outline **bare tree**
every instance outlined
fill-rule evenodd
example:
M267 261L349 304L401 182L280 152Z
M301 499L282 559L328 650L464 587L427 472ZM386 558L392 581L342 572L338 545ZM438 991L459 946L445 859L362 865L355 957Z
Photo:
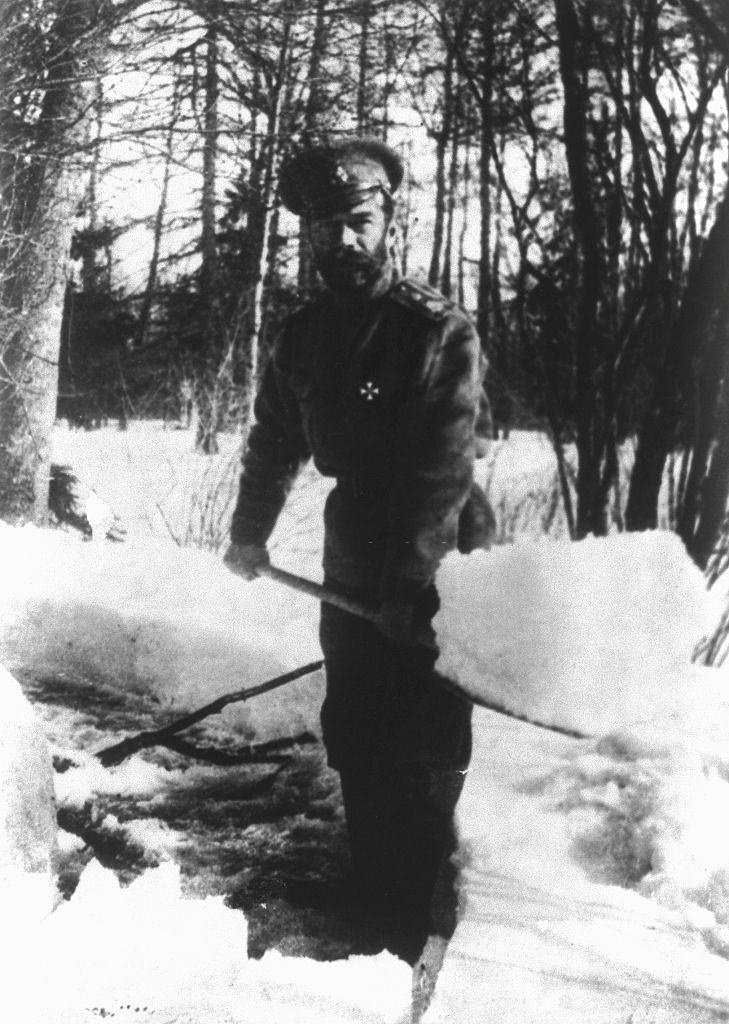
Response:
M202 322L203 326L196 381L198 416L196 446L204 454L215 454L217 450L217 432L219 425L221 393L220 374L224 343L220 299L219 272L216 234L217 216L217 172L219 137L219 124L218 113L219 91L217 2L209 8L205 37L205 67L201 208L201 257L199 294L203 309Z
M47 515L51 432L55 416L61 317L76 206L83 191L84 120L103 56L103 46L110 19L123 9L101 0L66 0L38 5L30 0L11 0L0 9L0 35L4 39L0 76L0 131L4 146L0 159L0 406L0 517L12 521L44 521Z
M680 305L657 364L648 412L639 439L626 516L629 528L643 528L656 524L656 508L664 467L676 444L682 447L681 471L675 505L676 528L699 566L706 567L726 516L729 481L729 286L726 271L729 260L729 186L725 191L714 222L706 238L697 237L694 219L687 234L691 241L692 258ZM729 21L722 6L701 5L685 0L683 7L700 28L714 53L720 55L719 74L724 74L729 57ZM694 153L695 164L715 161L716 152L703 153L698 133ZM690 193L695 203L698 189L693 180Z

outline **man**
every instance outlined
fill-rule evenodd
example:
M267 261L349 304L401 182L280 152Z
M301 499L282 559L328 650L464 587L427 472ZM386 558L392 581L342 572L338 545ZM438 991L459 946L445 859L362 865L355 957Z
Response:
M486 540L488 508L470 496L482 394L482 356L476 332L467 317L436 292L395 274L393 196L404 174L398 154L380 142L358 139L302 152L281 168L281 199L289 209L304 218L315 263L327 290L289 318L268 364L255 405L256 422L248 440L226 564L248 579L269 559L265 546L297 471L311 455L319 472L337 479L325 505L325 585L381 609L378 626L326 604L322 606L320 636L326 663L327 690L322 712L323 737L330 765L340 772L348 831L359 890L383 945L413 963L433 929L448 936L454 925L454 894L440 906L440 921L432 921L433 889L447 891L448 854L453 850L452 817L470 755L470 704L444 686L433 671L437 654L431 620L439 605L433 579L443 555L456 547L461 519L461 547L471 548Z

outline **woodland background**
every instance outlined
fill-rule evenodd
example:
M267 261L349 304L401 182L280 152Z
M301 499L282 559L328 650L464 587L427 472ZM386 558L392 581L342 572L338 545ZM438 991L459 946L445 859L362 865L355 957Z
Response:
M667 501L669 521L702 568L725 540L729 478L729 75L729 4L724 0L46 0L3 0L0 17L0 519L43 521L48 505L51 430L57 415L82 429L144 417L186 423L194 411L198 450L213 454L221 431L245 433L256 382L282 319L317 286L298 221L280 208L276 180L282 158L294 147L350 131L382 138L401 152L409 168L398 198L402 270L424 278L473 313L490 363L488 384L497 430L524 427L546 431L555 451L566 518L573 537L656 526L660 500Z

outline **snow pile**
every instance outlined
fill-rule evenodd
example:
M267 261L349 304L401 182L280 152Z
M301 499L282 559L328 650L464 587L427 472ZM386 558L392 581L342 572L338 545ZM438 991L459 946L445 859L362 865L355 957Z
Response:
M39 919L52 909L55 899L55 877L57 826L50 753L39 723L18 684L0 664L0 919L7 920L13 915L19 913L33 921Z
M702 580L674 536L650 534L571 544L531 545L446 563L439 580L444 608L436 622L444 653L438 666L483 699L503 703L529 719L597 735L595 739L575 740L477 708L474 714L474 755L458 810L462 918L449 948L425 1024L469 1024L493 1019L505 1024L702 1024L726 1019L729 990L729 692L727 673L690 665L694 645L711 626L719 610L705 592Z
M74 897L38 927L18 931L15 922L3 921L21 937L3 956L7 968L2 1004L16 1024L35 1024L44 1019L59 1024L88 1024L101 1018L132 1022L189 1022L193 1024L269 1024L273 1019L281 1024L403 1024L408 1019L410 972L407 966L386 954L376 958L355 958L332 965L268 954L259 962L246 959L247 930L244 914L225 907L220 896L199 900L182 898L178 871L171 863L147 872L123 890L112 873L93 862L86 868ZM31 987L27 967L34 964Z
M77 536L32 528L14 529L0 523L0 557L6 573L0 600L0 659L12 669L16 665L37 675L60 674L116 689L152 693L163 706L187 708L208 702L223 693L258 684L267 679L321 657L315 627L317 604L266 581L245 582L231 574L215 555L179 549L167 543L137 538L120 545L101 546L82 542ZM289 732L317 727L321 688L314 680L307 679L288 687L285 697L273 691L264 704L237 705L233 714L239 724L264 739L270 735L260 714L280 719L285 705Z
M726 781L718 794L705 775L706 764L638 740L575 741L476 709L474 756L458 811L462 866L462 917L449 947L425 1024L478 1024L487 1019L506 1024L705 1024L725 1020L729 996L729 962L716 954L717 919L695 902L717 892L709 871L717 855L723 866L713 880L725 878L729 860L729 839L726 822L709 821L726 806ZM681 892L692 876L697 889ZM671 899L655 898L662 885ZM693 786L696 801L684 799ZM711 832L710 850L702 847Z
M442 653L437 668L469 692L538 721L588 733L600 733L640 719L653 719L659 707L670 716L687 698L682 669L690 660L695 645L717 620L718 603L708 595L701 575L674 534L656 532L647 534L627 534L575 543L526 543L465 556L449 555L437 576L442 608L434 623Z
M261 1012L260 1021L268 1023L273 1021L289 1024L352 1024L410 1024L411 972L409 966L386 952L373 956L354 956L346 960L327 963L301 958L287 958L271 950L256 965L251 964L251 974L270 1000L266 1013Z
M77 1005L101 1005L109 1008L122 1004L189 1004L203 992L230 987L246 958L247 934L245 915L226 909L220 896L200 900L184 900L181 895L178 869L170 863L148 871L123 890L114 875L93 860L84 872L72 899L59 908L46 922L36 938L36 957L41 943L45 948L47 992L64 993ZM69 976L75 976L75 985L69 985Z

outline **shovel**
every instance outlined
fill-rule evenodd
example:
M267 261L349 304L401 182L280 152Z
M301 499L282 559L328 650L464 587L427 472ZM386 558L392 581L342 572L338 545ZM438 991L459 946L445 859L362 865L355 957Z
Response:
M377 625L381 622L380 610L322 585L269 564L265 564L256 567L257 574L364 619ZM435 671L434 676L439 683L468 701L486 709L540 728L546 729L572 738L581 739L588 738L585 733L537 721L512 711L503 705L488 701L480 696L468 693L454 682ZM428 637L412 634L411 646L425 645L433 649L433 641Z
M252 761L278 761L287 759L279 755L278 748L292 744L312 742L315 737L305 734L251 747L239 756L230 756L209 748L199 748L181 739L178 733L212 715L217 714L230 704L244 701L284 685L321 668L325 662L316 661L254 687L223 695L205 706L159 729L143 732L97 752L96 757L107 767L119 764L130 755L146 748L159 745L184 754L221 765L248 763ZM335 591L327 587L274 566L267 564L256 568L259 575L378 625L382 621L379 609ZM450 679L434 671L437 682L466 700L488 710L528 724L574 738L585 739L585 734L553 725L540 722L514 712L506 707L465 691ZM411 641L412 646L425 645L433 648L432 638L413 634Z
M282 584L292 589L338 608L349 613L376 624L380 622L380 613L378 609L352 598L348 597L325 586L269 564L255 567L258 575ZM418 643L417 638L413 636L413 642Z

